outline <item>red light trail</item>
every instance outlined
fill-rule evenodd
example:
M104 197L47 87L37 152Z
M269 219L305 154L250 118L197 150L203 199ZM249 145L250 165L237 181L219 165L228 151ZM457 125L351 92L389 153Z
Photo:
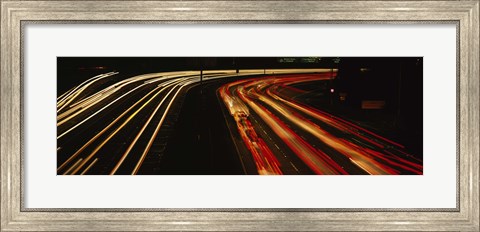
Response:
M306 91L291 86L298 83L318 81L328 81L335 77L336 73L321 73L319 74L310 74L275 76L268 76L260 78L253 78L241 80L224 85L219 90L219 94L237 123L237 128L245 145L254 158L259 174L282 174L281 164L275 156L280 156L274 147L270 147L264 142L267 138L259 137L257 132L259 128L252 126L251 119L258 118L266 124L273 133L270 137L278 138L301 160L316 174L350 174L344 169L345 162L338 160L338 154L349 161L349 165L353 165L371 175L423 174L423 163L406 152L404 146L346 120L322 111L295 100L296 96ZM315 147L311 143L320 144L322 148ZM334 93L333 87L329 92ZM304 137L309 137L308 141Z

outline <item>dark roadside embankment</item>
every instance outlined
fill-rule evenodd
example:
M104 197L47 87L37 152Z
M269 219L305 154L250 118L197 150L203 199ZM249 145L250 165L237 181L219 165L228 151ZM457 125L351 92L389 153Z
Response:
M160 163L159 174L188 175L213 175L217 174L226 175L239 175L244 174L237 152L230 136L229 131L224 118L220 103L217 98L216 91L220 86L232 80L232 78L225 80L206 82L191 87L186 94L174 131L168 141L164 154Z

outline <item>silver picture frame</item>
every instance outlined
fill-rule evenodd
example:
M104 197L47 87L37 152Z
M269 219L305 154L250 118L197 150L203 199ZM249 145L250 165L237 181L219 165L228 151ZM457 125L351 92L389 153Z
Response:
M479 69L479 1L306 1L103 1L19 1L1 0L1 70L0 83L1 143L0 147L1 163L1 231L242 231L438 231L480 231L479 213L479 111L480 76ZM109 23L148 24L152 23L185 24L287 23L354 24L456 24L457 33L457 207L452 209L120 209L34 209L24 207L23 166L23 43L24 26L33 23L53 24L57 23L70 24Z

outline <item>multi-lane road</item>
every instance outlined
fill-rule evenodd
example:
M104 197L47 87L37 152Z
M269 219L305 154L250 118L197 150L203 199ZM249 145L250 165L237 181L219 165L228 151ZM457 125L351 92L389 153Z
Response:
M145 160L153 153L157 153L162 150L166 139L165 131L170 127L173 121L169 118L178 108L180 96L185 94L186 88L199 82L199 72L175 72L140 75L123 80L107 86L99 86L95 84L101 80L111 77L118 73L107 73L92 78L61 95L57 100L57 174L135 174L140 173ZM211 72L204 75L205 82L234 75L230 72Z
M174 146L182 146L182 134L175 133L177 120L182 111L184 99L191 89L214 83L223 84L213 96L218 98L217 105L223 110L211 113L222 114L222 119L212 123L226 124L229 137L223 139L231 140L237 154L224 154L237 156L245 174L422 174L422 161L409 154L402 145L360 127L353 123L311 107L294 99L301 90L295 88L292 84L329 80L334 70L311 69L305 70L237 70L204 71L201 80L199 71L169 72L139 75L111 83L118 73L112 72L92 77L57 97L57 173L61 175L107 174L166 174L158 169L163 165L162 160L175 155ZM184 147L202 141L198 133L198 141L185 142ZM183 122L199 115L182 115ZM211 138L208 146L216 146ZM172 133L177 141L172 143ZM168 157L162 157L167 149ZM201 124L196 127L209 127Z
M422 174L423 170L422 161L405 151L404 146L379 135L341 118L311 107L295 98L304 91L291 85L299 83L327 81L336 76L330 72L315 74L269 76L238 80L220 87L219 94L235 121L237 133L243 142L237 146L245 146L251 155L259 174L302 174L310 171L316 174L370 174L374 175L397 174ZM243 159L248 161L246 154Z

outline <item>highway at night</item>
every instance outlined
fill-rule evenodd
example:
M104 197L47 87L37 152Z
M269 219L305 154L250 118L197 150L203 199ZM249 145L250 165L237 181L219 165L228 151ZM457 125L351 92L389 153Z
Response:
M327 72L322 74L314 74L271 76L236 81L223 86L220 90L220 94L236 123L236 127L245 147L249 150L260 174L303 174L306 165L314 174L381 174L422 174L422 162L405 152L402 145L389 140L347 121L316 109L295 100L295 96L303 92L289 85L302 82L327 81L333 77L332 73ZM298 167L304 167L300 171Z
M299 97L308 90L297 88L298 84L313 84L331 81L338 74L336 69L253 69L249 70L222 70L166 72L137 75L126 78L118 78L119 72L109 72L91 77L57 97L57 175L86 175L187 174L250 174L272 175L323 174L329 175L348 174L382 175L389 174L423 174L423 161L409 152L404 145L361 126L338 115L333 115L317 107L311 106ZM226 171L211 172L207 166ZM184 168L193 172L181 172Z

